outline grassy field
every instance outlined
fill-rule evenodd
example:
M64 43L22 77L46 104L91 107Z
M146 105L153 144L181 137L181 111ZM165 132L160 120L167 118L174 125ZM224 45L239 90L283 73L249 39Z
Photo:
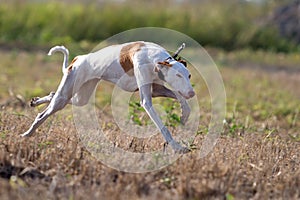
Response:
M300 199L300 114L300 92L299 88L300 80L299 56L291 54L279 54L260 52L243 51L228 53L211 48L210 53L219 65L224 80L227 96L227 112L224 130L213 151L207 157L199 158L199 151L195 150L184 155L173 164L158 171L140 174L119 172L104 165L91 156L78 137L72 118L72 111L70 106L63 112L58 113L46 121L31 138L21 138L20 134L28 127L36 115L43 107L29 108L28 103L31 97L44 95L56 88L61 77L61 56L49 57L42 51L29 52L16 50L12 51L0 50L1 59L0 92L1 111L0 116L0 199L147 199L268 199ZM199 128L195 136L194 146L199 149L206 134L210 116L210 99L206 87L192 78L200 104L201 115ZM97 99L100 114L107 134L119 135L120 131L115 124L110 114L109 84L104 84L98 89L102 96ZM128 139L116 135L115 140L122 148L132 151L148 151L147 140ZM152 147L160 149L163 143L161 136L152 141Z
M203 45L208 45L230 50L244 48L260 49L284 52L288 52L299 51L299 47L286 38L281 37L276 26L272 21L273 12L281 5L285 5L284 1L267 1L263 4L258 4L245 1L228 0L224 1L220 0L198 1L175 3L169 0L145 1L127 0L124 4L117 1L78 1L71 3L68 1L36 1L30 0L22 1L12 0L10 1L0 2L0 43L14 43L15 46L26 45L45 45L62 43L67 44L83 42L98 42L123 31L140 27L164 27L185 33Z

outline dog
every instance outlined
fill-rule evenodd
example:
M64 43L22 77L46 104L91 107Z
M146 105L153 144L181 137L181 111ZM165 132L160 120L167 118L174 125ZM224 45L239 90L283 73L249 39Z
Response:
M62 109L68 104L79 106L83 106L87 104L95 88L100 80L105 80L114 83L123 90L131 92L139 91L142 106L156 126L162 134L167 144L170 144L174 151L180 153L187 153L189 149L182 146L172 138L170 133L152 106L152 97L168 97L176 99L180 102L182 112L181 119L182 124L186 123L190 114L190 109L186 100L191 98L196 95L190 82L191 75L186 66L186 62L177 57L179 52L184 48L183 44L172 57L164 48L157 44L149 42L138 41L122 44L109 46L89 54L76 56L68 66L69 50L62 46L56 46L50 49L48 56L56 52L61 52L65 55L62 67L63 76L57 90L42 98L38 97L32 98L30 105L33 107L45 103L49 103L45 110L39 113L30 127L22 136L30 136L49 116ZM164 86L166 82L171 88L171 90Z

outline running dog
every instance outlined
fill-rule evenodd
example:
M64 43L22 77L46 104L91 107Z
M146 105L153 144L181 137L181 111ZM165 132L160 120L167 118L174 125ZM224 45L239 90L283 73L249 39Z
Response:
M188 148L182 146L173 139L169 131L164 125L160 118L157 114L152 105L152 97L168 97L176 99L180 102L182 111L181 122L184 125L187 121L190 113L190 109L186 99L192 98L195 94L190 82L190 74L186 66L186 62L177 58L180 51L184 48L184 44L178 49L176 53L172 56L162 47L154 43L139 41L110 46L89 54L76 56L68 66L69 51L64 46L57 46L50 49L48 55L52 55L55 52L61 52L65 55L62 68L63 76L56 92L52 92L48 95L44 97L36 97L32 99L30 105L33 107L45 103L49 103L44 111L38 114L31 126L22 136L30 136L49 116L62 109L68 104L72 104L78 106L86 105L100 80L105 80L115 84L122 89L130 92L139 91L142 106L161 133L168 144L170 144L174 151L178 153L185 153L189 151ZM171 90L163 85L166 83L173 89Z

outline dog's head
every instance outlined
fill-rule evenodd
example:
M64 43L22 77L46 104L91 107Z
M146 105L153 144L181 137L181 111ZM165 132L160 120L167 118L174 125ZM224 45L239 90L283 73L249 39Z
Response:
M189 71L186 66L186 62L183 60L168 59L161 62L158 62L155 68L155 72L157 72L160 79L164 80L167 83L171 86L173 90L177 92L182 96L187 99L192 98L195 94L190 82L191 75Z

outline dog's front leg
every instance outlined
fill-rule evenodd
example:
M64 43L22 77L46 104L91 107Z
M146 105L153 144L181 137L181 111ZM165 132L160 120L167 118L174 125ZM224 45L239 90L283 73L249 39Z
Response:
M176 153L185 153L189 152L189 149L185 147L183 147L177 142L173 139L169 131L165 125L164 127L164 125L160 118L157 114L155 110L152 105L151 85L152 84L145 84L139 88L141 101L141 104L147 113L158 129L159 129L167 143L170 144L173 149Z

